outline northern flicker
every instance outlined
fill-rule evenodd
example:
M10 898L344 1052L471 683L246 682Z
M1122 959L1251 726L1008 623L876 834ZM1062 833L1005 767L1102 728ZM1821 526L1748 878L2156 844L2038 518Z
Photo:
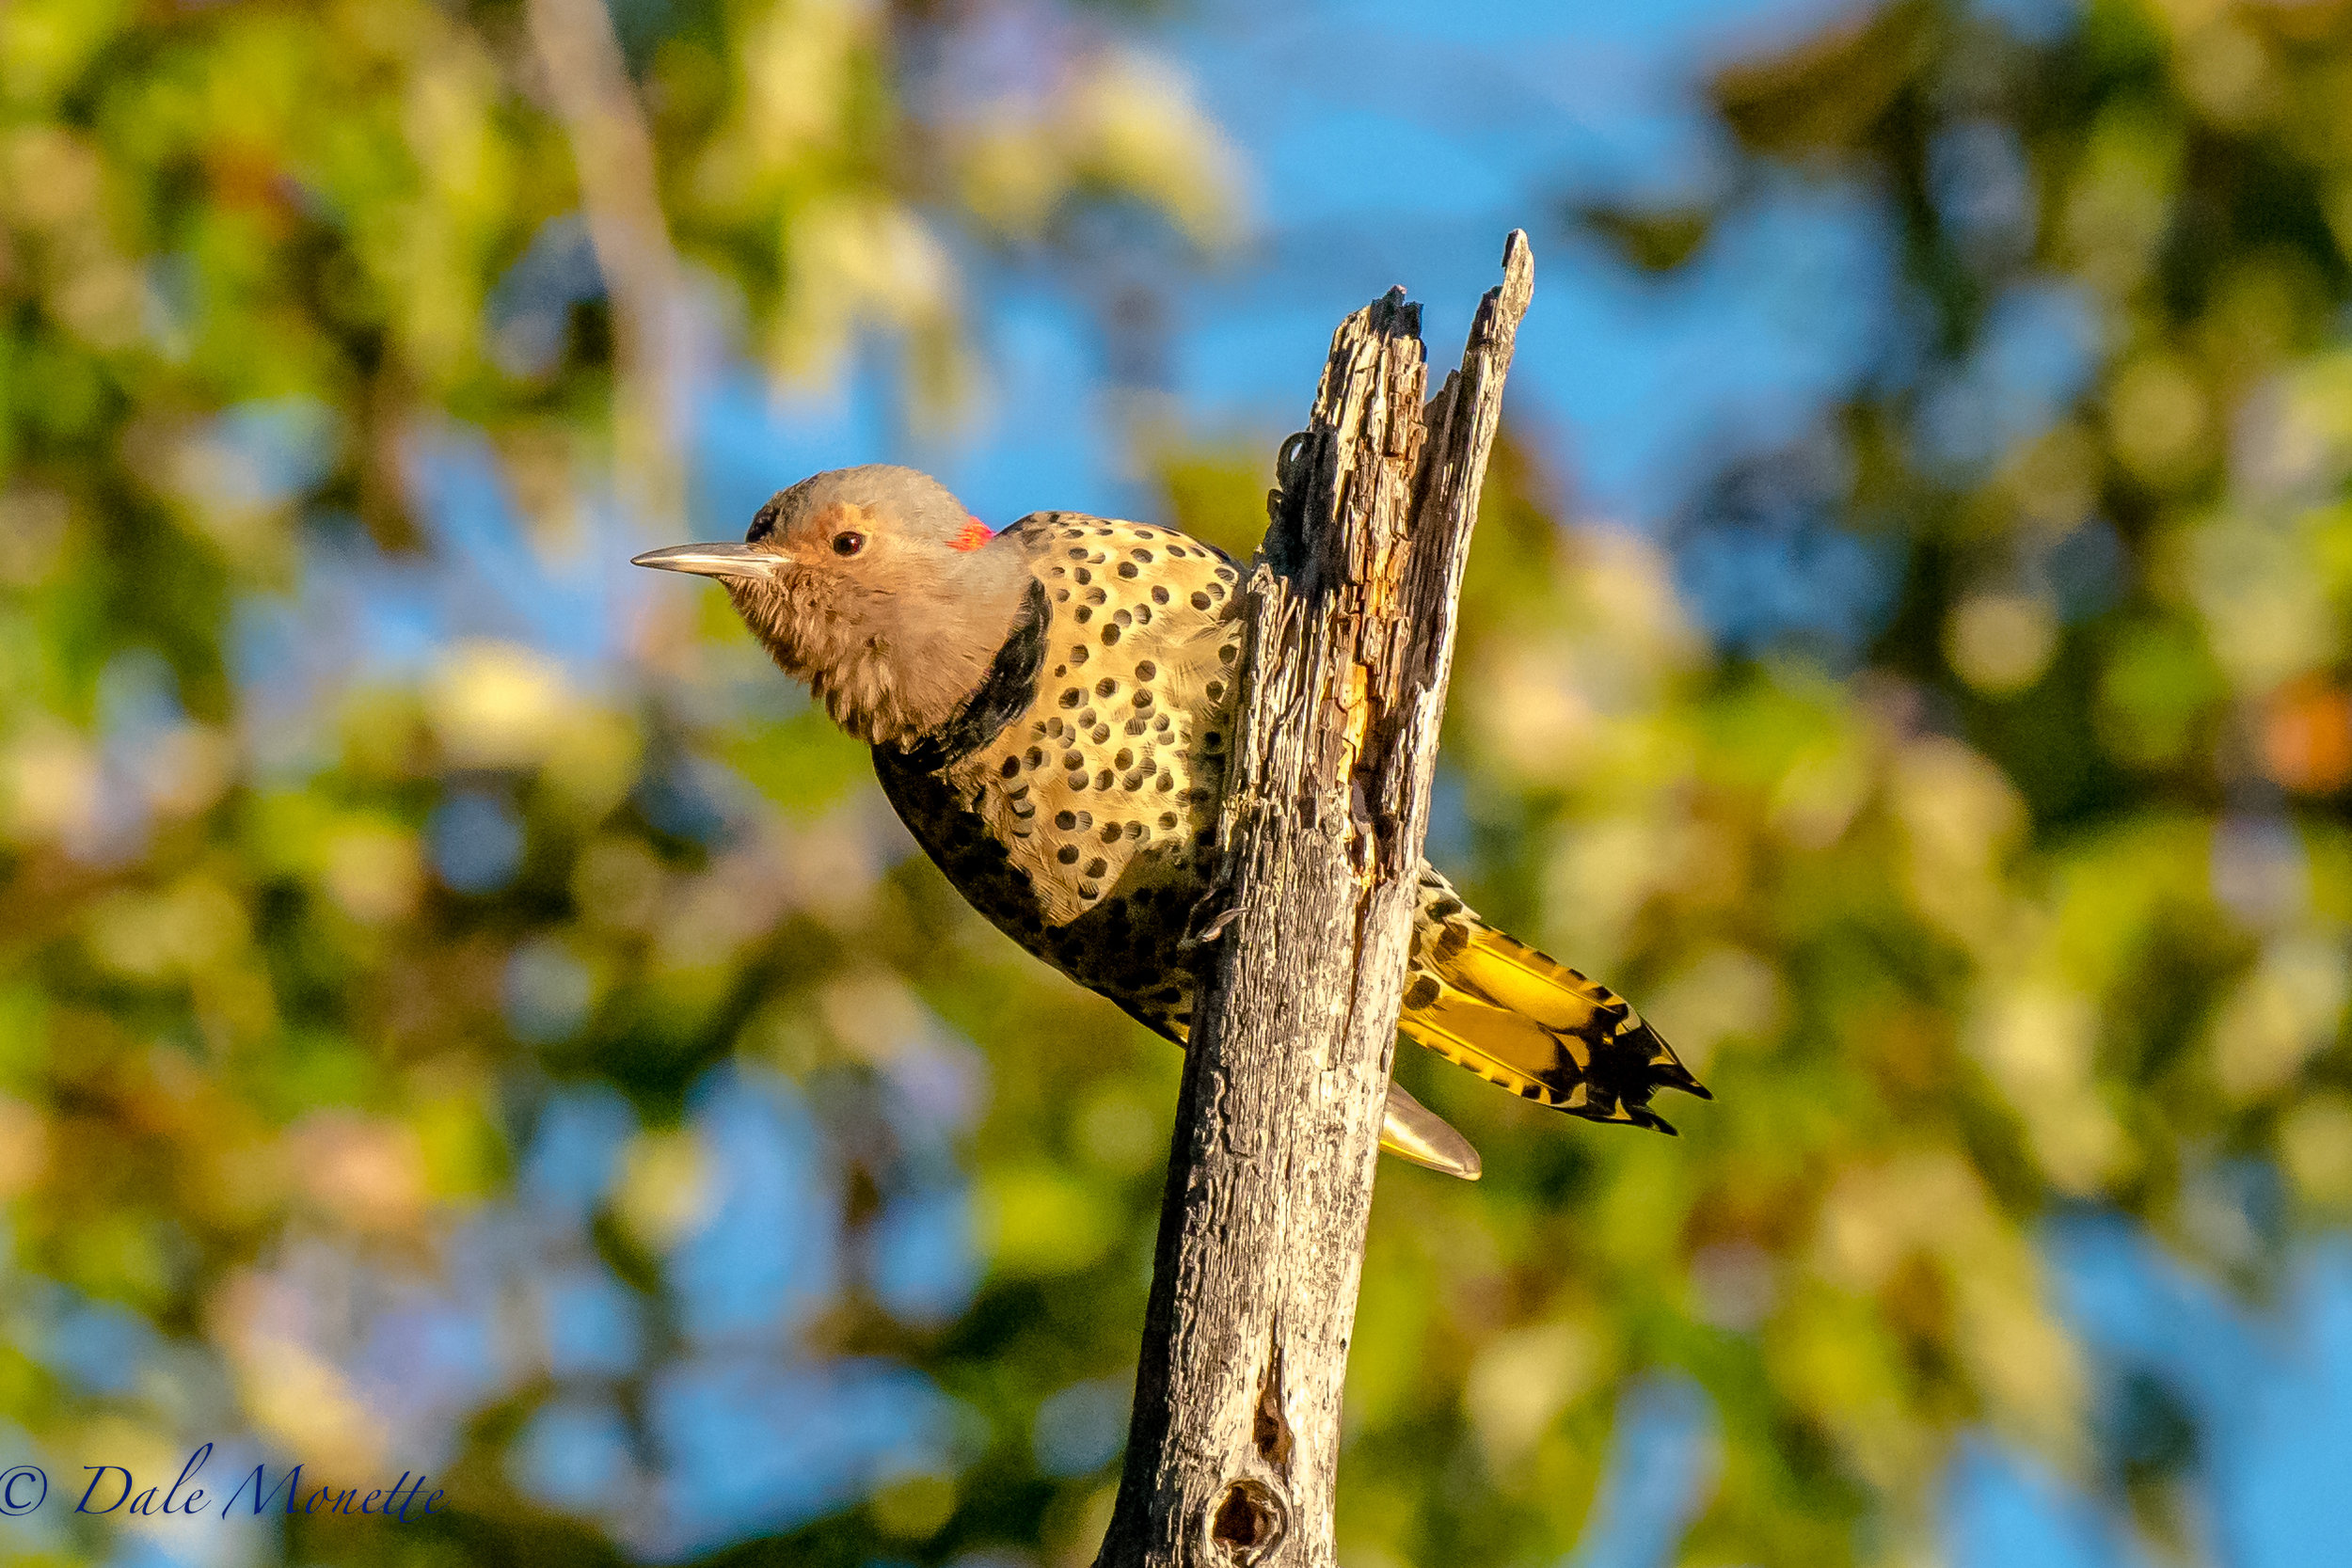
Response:
M689 545L638 555L636 564L715 577L782 669L804 681L842 729L869 744L882 789L919 844L980 913L1031 953L1181 1045L1191 1023L1193 980L1180 940L1204 891L1236 709L1240 569L1224 553L1163 526L1043 511L993 533L935 480L904 467L866 466L820 473L779 493L758 511L743 543ZM1616 993L1484 923L1436 870L1424 866L1399 1029L1407 1037L1525 1099L1581 1117L1674 1132L1647 1104L1661 1085L1708 1097L1655 1031ZM1447 1123L1392 1085L1382 1147L1423 1164L1474 1179L1479 1156Z

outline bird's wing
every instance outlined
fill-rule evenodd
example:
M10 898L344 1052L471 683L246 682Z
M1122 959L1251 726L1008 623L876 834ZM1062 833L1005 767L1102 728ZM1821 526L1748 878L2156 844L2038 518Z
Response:
M1032 515L1012 527L1048 599L1046 641L1032 704L977 753L967 769L987 831L1029 879L1047 926L1063 927L1136 886L1184 870L1198 833L1214 820L1232 729L1232 666L1240 628L1232 612L1236 573L1224 557L1171 530L1120 520L1056 513Z

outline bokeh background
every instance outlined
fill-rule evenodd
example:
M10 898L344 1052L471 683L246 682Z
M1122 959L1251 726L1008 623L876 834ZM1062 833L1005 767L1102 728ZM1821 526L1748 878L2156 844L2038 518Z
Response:
M2352 1534L2352 7L2342 0L1524 0L1468 8L1398 0L16 0L0 14L0 1461L45 1466L52 1502L0 1528L12 1561L135 1565L691 1562L1081 1568L1100 1537L1122 1433L1178 1057L987 930L913 852L849 744L760 658L714 589L626 567L647 546L738 533L767 493L816 468L888 457L934 469L992 522L1051 506L1168 520L1245 551L1338 317L1401 280L1426 301L1434 360L1450 363L1509 227L1532 231L1540 271L1473 559L1431 853L1494 918L1630 992L1718 1092L1673 1141L1566 1121L1408 1052L1399 1073L1484 1148L1483 1183L1383 1168L1351 1370L1339 1530L1347 1568L1492 1564L2280 1565L2341 1561ZM206 1440L215 1500L256 1462L372 1487L427 1471L455 1510L426 1523L75 1518L85 1465L163 1482Z

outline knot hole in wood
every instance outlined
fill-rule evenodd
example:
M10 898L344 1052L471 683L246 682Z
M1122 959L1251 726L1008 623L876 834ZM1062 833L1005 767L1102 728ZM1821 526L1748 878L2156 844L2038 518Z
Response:
M1219 1559L1236 1568L1248 1568L1269 1554L1287 1533L1289 1508L1279 1492L1250 1477L1232 1480L1210 1511L1208 1536Z

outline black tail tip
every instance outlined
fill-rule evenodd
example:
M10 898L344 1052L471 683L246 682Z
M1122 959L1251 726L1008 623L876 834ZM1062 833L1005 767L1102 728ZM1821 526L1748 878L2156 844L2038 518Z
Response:
M1715 1097L1679 1061L1670 1056L1659 1056L1648 1064L1650 1082L1654 1087L1670 1087L1692 1095L1703 1101L1710 1101Z

